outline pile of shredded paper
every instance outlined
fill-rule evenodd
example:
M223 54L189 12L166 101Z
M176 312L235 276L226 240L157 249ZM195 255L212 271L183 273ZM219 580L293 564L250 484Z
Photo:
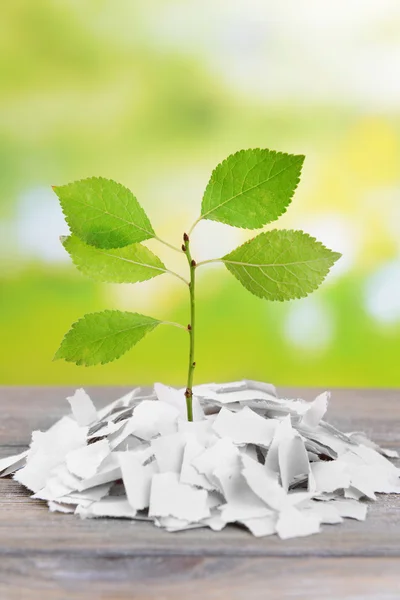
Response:
M312 402L296 399L279 399L271 384L245 380L226 384L208 384L195 387L193 400L194 422L187 422L184 392L156 383L153 392L147 393L138 388L98 412L84 389L79 389L69 400L73 415L63 417L46 432L33 431L30 449L20 455L0 460L0 475L5 476L14 473L14 478L34 493L33 497L47 502L51 511L74 513L82 518L109 517L146 521L172 532L204 526L220 532L228 523L243 526L256 536L277 535L283 539L318 533L322 524L338 524L345 518L365 520L369 500L376 500L375 493L400 493L400 470L387 459L398 457L396 452L381 448L360 432L344 434L323 420L330 394L324 392Z

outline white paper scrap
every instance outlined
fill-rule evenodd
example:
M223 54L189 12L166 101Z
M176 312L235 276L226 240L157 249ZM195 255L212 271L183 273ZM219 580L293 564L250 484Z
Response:
M194 459L203 453L205 449L203 445L199 442L195 436L187 434L187 441L184 449L182 466L180 474L180 482L203 488L207 490L213 490L216 488L209 481L205 475L199 473L192 464Z
M277 474L265 469L265 467L246 456L241 457L243 465L242 473L252 491L271 508L277 511L283 510L288 505L287 494L283 487L278 482L278 476Z
M339 514L340 516L355 519L361 521L365 520L367 513L368 507L366 503L361 502L354 500L342 498L337 499L330 501Z
M153 475L158 472L157 465L155 461L145 464L146 458L149 453L147 449L143 451L123 452L117 454L122 473L122 477L125 487L128 500L131 506L136 510L141 510L149 507L151 483Z
M98 415L94 405L88 394L86 393L84 389L81 388L76 390L73 396L67 397L69 403L74 417L79 426L87 426L98 420Z
M151 490L150 501L149 516L162 517L166 517L170 516L180 519L195 522L199 521L210 516L210 511L207 505L207 491L196 489L188 485L180 483L176 473L162 473L153 475Z
M158 465L159 472L173 472L180 473L182 466L183 454L186 443L186 438L184 434L179 432L151 439L151 447Z
M4 477L18 470L23 467L26 463L26 459L28 452L27 450L19 454L7 457L0 459L0 477Z
M110 517L119 518L133 518L136 516L136 512L132 507L126 498L127 497L109 497L93 503L87 507L78 506L75 512L83 518Z
M341 523L343 519L339 512L335 507L333 502L326 502L310 500L306 505L301 507L300 509L303 514L313 514L319 519L321 523L328 524L336 524Z
M220 469L229 471L231 467L236 467L237 463L237 459L239 452L237 448L229 438L224 438L217 441L214 445L207 449L201 454L195 457L192 462L193 467L200 473L206 476L210 483L219 489L220 484L218 479L214 474L215 470Z
M277 518L277 513L270 513L272 514L259 518L241 520L240 522L248 528L252 534L256 537L261 537L268 536L274 534L276 530Z
M115 400L107 405L102 409L98 410L98 417L99 421L107 420L111 418L112 419L118 410L122 410L130 407L135 405L136 400L140 394L142 388L135 388L123 396Z
M68 505L64 505L60 503L54 501L50 501L49 500L48 505L50 512L70 513L74 513L76 508Z
M249 443L258 444L264 447L268 447L272 440L278 423L272 419L264 419L246 406L239 412L233 413L223 407L219 413L213 424L214 431L221 437L227 437L237 444L245 444Z
M316 489L316 493L326 492L327 493L340 489L348 488L350 484L350 476L344 464L338 461L321 461L319 462L315 462L311 464L311 470L315 481Z
M81 448L79 448L69 452L66 456L66 464L69 471L74 475L82 479L94 477L99 467L104 460L110 453L108 441L104 439Z
M213 418L207 417L208 418L198 421L190 422L186 420L180 419L178 421L178 431L181 433L186 433L197 436L198 441L206 447L209 447L219 439L212 429Z
M86 429L79 427L77 423L72 419L68 417L64 417L44 433L40 432L33 432L32 437L32 443L27 456L27 463L25 467L20 470L14 475L14 479L18 481L33 492L37 492L44 487L49 476L53 468L62 462L68 452L75 449L86 445Z
M231 463L228 468L224 465L222 465L214 471L215 477L219 480L223 494L226 500L226 504L220 507L221 513L221 517L227 522L234 522L240 520L261 517L270 514L270 510L264 501L257 495L253 491L242 473L242 459L250 461L253 460L245 456L242 457L238 455L234 464Z
M289 507L282 511L279 515L276 527L276 531L281 539L288 539L296 537L302 537L318 533L320 529L321 517L317 515L303 512L294 507Z
M179 410L171 405L165 402L157 400L156 401L144 400L135 408L133 415L125 427L125 432L136 435L136 436L145 440L149 440L158 435L166 435L177 432L177 421L179 417Z
M330 397L330 392L325 392L317 396L308 409L302 417L301 422L301 426L310 429L315 429L319 424L321 420L325 415Z
M310 467L307 454L304 443L301 437L297 432L293 432L293 434L286 437L281 440L278 449L278 458L282 484L283 488L287 491L292 483L295 482L296 478L303 477L308 478Z
M98 469L97 473L91 477L88 478L81 481L78 486L78 490L81 491L107 483L116 481L122 477L121 469L119 463L116 453L110 453L105 459Z

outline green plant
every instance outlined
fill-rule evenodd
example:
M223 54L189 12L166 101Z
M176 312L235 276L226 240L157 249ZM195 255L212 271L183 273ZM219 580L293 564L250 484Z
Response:
M62 242L78 269L98 281L118 283L135 283L166 273L176 276L188 285L190 297L190 322L188 326L158 320L141 314L111 310L88 314L74 324L65 336L55 357L86 366L109 362L118 358L160 324L174 325L188 331L190 340L186 399L188 420L192 420L192 387L195 364L195 290L196 272L199 267L211 262L221 262L253 294L271 301L282 301L305 297L321 284L340 254L333 252L304 232L289 230L274 230L261 233L221 258L196 263L191 254L190 236L199 220L207 219L246 229L259 229L277 219L287 210L299 181L304 157L276 152L265 149L251 149L237 152L218 165L212 174L203 197L200 216L183 239L181 249L162 240L156 235L146 214L131 191L114 181L101 178L91 178L54 188L60 202L71 232L70 236L62 238ZM190 274L190 281L169 270L157 256L140 242L153 238L187 256Z

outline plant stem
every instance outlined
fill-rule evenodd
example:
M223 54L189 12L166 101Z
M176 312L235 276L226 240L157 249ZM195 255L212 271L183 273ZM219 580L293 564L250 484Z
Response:
M187 410L187 415L188 421L193 421L193 409L192 405L193 391L192 391L194 371L196 365L194 353L195 349L195 281L196 263L192 258L190 250L190 243L189 238L185 233L184 240L184 248L190 269L190 281L189 285L190 299L190 321L188 328L190 339L188 373L187 384L185 393Z

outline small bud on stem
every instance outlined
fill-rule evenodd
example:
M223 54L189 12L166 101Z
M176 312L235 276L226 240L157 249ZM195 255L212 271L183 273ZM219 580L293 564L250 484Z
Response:
M183 252L186 252L186 247L183 243L181 247Z
M196 267L196 261L193 259L192 258L190 265L192 267Z
M183 239L185 243L189 241L189 236L185 233L184 232Z

